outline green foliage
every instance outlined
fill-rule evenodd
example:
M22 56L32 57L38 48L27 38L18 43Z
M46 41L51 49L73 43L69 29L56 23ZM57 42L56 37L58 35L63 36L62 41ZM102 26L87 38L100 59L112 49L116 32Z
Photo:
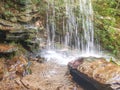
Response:
M97 14L101 15L99 16L107 17L108 16L113 18L114 17L116 21L115 23L116 23L120 22L116 19L119 17L120 17L120 10L119 12L120 8L120 1L118 0L119 1L115 0L97 0L93 2L93 6L96 14L97 11ZM112 20L111 19L111 21L112 21Z
M5 11L4 14L7 16L13 16L13 13L9 11Z
M115 55L119 56L120 52L120 40L119 42L120 37L119 26L120 28L118 21L119 23L120 17L120 11L119 13L120 5L120 1L118 0L96 0L98 1L94 1L93 3L95 15L95 38L99 38L99 40L101 44L101 46L105 49L109 50L110 51Z
M97 39L98 37L100 42L102 46L102 47L110 51L115 55L118 55L120 52L120 43L119 38L120 40L120 35L118 31L115 31L117 30L112 27L109 27L107 30L105 26L103 23L104 26L102 27L98 25L98 27L96 24L96 28L95 33L96 35L95 36Z
M4 5L5 8L9 8L9 5L7 4Z
M41 3L43 1L41 0L32 0L32 1L34 4Z

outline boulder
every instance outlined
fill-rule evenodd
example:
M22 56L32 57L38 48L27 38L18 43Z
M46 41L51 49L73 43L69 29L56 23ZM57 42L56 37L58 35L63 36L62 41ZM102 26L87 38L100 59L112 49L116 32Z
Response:
M94 89L88 89L91 90L119 90L120 88L120 66L119 66L116 64L112 62L108 62L104 59L102 58L94 59L91 61L92 60L87 60L84 58L76 60L73 62L71 62L68 64L70 72L73 77L78 83L82 83L82 81L84 82L86 87L87 87L88 83L91 87L92 88L96 88Z

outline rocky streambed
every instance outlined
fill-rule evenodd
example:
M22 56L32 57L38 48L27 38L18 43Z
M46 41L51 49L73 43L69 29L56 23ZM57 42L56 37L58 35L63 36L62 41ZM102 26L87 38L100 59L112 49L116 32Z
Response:
M13 80L3 80L0 85L0 90L83 90L82 88L73 81L71 76L68 72L68 70L67 66L60 65L56 63L51 61L42 63L39 63L35 61L31 61L31 66L32 74L26 76L21 78L19 77Z
M119 90L120 86L120 75L119 77L120 71L120 67L114 62L109 62L107 61L103 58L95 58L91 57L87 58L79 58L74 61L68 63L68 67L67 65L60 64L58 63L54 60L50 60L46 61L40 57L35 57L29 56L28 60L23 56L19 56L21 57L15 57L11 60L7 61L6 64L1 64L2 67L0 68L2 71L0 75L3 76L4 73L4 77L1 77L0 88L0 90ZM4 67L7 67L8 69L3 70Z

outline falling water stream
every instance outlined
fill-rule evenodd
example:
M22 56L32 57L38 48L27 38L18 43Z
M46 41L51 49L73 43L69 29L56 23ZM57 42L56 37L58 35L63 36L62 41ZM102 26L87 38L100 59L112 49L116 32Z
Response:
M48 37L47 38L47 43L46 48L45 48L40 52L41 56L47 60L47 62L42 65L42 68L40 64L36 67L43 69L41 70L37 70L41 72L40 78L42 77L43 79L38 80L41 81L42 81L42 87L45 88L49 88L44 90L84 90L82 86L78 87L77 88L77 84L71 80L71 76L70 78L66 77L67 67L68 62L75 60L78 58L83 57L99 57L103 56L101 53L99 44L95 42L94 37L94 33L93 16L93 12L91 0L63 0L64 6L64 10L63 7L61 12L61 8L57 8L57 4L55 0L48 0L48 4L46 12L46 28ZM87 89L85 89L86 90L94 90L89 88ZM61 13L63 13L62 17L61 14ZM48 83L50 84L45 84ZM77 15L76 13L77 11ZM59 16L58 14L59 12Z
M64 5L64 9L63 10L64 14L61 20L61 16L59 15L57 15L57 13L61 13L59 7L56 11L57 4L55 0L48 0L48 6L46 12L47 19L46 22L46 26L48 38L47 41L47 45L46 49L43 50L42 55L42 56L48 60L54 60L59 63L63 64L67 64L70 61L76 59L74 58L83 57L90 57L88 56L100 57L101 52L100 51L99 44L95 42L94 37L94 32L93 17L93 13L92 4L91 0L81 0L77 1L73 0L63 0ZM62 33L61 35L57 34L57 31L61 31ZM59 25L58 22L62 22L63 23Z

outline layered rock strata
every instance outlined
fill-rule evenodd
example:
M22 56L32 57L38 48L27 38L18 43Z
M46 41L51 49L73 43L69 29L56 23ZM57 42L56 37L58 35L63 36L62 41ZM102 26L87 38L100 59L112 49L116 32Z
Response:
M37 8L37 6L39 2L34 0L1 0L0 7L0 80L3 80L7 78L12 79L16 76L13 75L19 75L23 76L30 71L26 69L29 69L29 64L28 60L25 55L29 52L31 52L39 48L39 43L37 39L37 34L41 26L39 25L36 26L35 23L40 18L39 14L40 14Z

